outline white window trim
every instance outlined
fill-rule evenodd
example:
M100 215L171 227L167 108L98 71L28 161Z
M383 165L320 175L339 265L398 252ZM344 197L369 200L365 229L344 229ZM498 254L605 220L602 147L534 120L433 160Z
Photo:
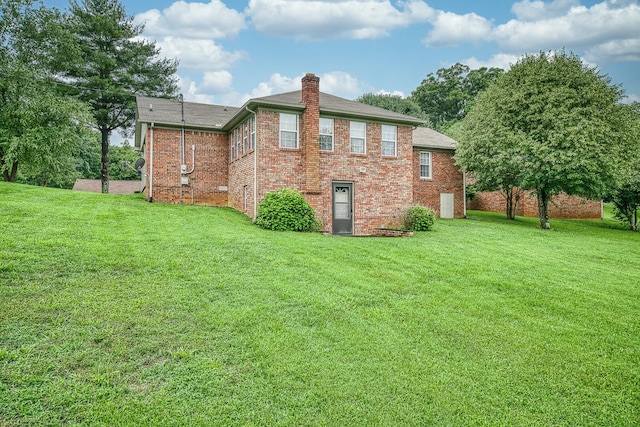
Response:
M397 157L398 148L397 139L397 126L389 125L382 125L381 130L381 135L382 139L381 142L381 155L387 157ZM393 128L394 130L394 139L392 140L385 140L384 137L384 128L386 127ZM385 154L384 151L384 143L386 142L393 142L394 148L394 153L392 154Z
M428 151L420 151L419 168L420 179L432 179L433 175L433 159L432 152ZM422 155L424 154L428 155L428 160L429 172L428 176L423 176L422 173L422 166L425 165L422 161Z
M299 149L299 118L297 114L285 113L280 113L279 137L279 147L286 149ZM295 147L289 147L283 146L282 135L283 132L288 132L292 133L295 132ZM284 116L290 116L295 117L295 127L296 127L295 131L290 129L283 129L282 126L283 121L282 118Z
M334 152L335 140L334 136L335 132L335 123L333 118L327 118L321 117L320 120L320 124L322 120L330 120L331 122L331 134L324 134L321 132L322 128L322 125L318 126L320 127L319 138L323 136L330 136L331 138L331 149L323 149L320 145L320 140L319 143L319 147L320 151L330 152Z
M366 122L354 121L350 121L350 153L353 154L357 154L362 155L367 153L367 143L366 138L367 124ZM356 123L363 124L364 128L364 134L361 138L360 136L354 137L353 134L353 130L352 126ZM353 147L352 142L353 139L362 139L363 141L363 151L361 152L357 152L353 151Z

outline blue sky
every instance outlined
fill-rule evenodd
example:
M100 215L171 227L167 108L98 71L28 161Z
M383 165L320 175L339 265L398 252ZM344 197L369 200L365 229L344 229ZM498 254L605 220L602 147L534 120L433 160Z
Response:
M407 97L428 74L458 62L477 68L484 66L508 67L524 54L565 48L611 77L613 83L622 85L630 100L640 101L640 5L637 0L556 0L552 1L460 0L277 0L223 1L121 0L129 14L146 26L143 36L156 42L166 56L179 59L180 90L187 100L240 107L247 99L299 89L301 77L308 71L320 76L320 90L352 100L365 93L393 93ZM45 5L63 10L69 8L67 0L44 0Z

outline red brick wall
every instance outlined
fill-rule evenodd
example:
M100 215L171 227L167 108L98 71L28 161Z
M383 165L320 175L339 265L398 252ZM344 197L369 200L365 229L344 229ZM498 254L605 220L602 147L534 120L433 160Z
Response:
M265 110L258 110L258 201L262 200L266 193L287 187L300 191L315 209L317 217L323 222L324 231L332 232L332 185L334 181L352 182L354 194L354 234L359 235L371 234L375 228L401 225L401 218L404 210L412 204L411 160L412 134L410 127L398 127L398 157L381 157L381 125L376 123L367 123L367 155L350 154L350 121L342 119L334 119L334 152L319 151L319 192L305 193L306 185L303 148L295 149L280 149L279 144L279 113ZM366 172L361 172L360 168L365 168Z
M413 178L413 196L414 204L421 205L435 210L438 217L440 216L440 193L453 193L454 197L454 218L463 218L465 214L464 209L464 195L463 175L459 167L455 165L455 161L453 157L454 153L450 151L431 151L428 149L420 149L416 148L413 152L413 164L412 168ZM432 154L432 178L420 178L420 151L430 151Z
M550 218L563 219L600 219L602 215L600 202L574 196L569 196L563 193L553 197L548 206L548 214ZM480 192L474 200L468 202L468 209L489 211L494 212L504 212L506 215L506 198L499 192ZM516 211L516 215L531 217L535 217L539 216L537 199L534 194L530 192L526 192L520 199Z
M153 194L149 194L150 184L146 185L145 194L157 202L195 204L222 206L227 206L227 190L220 190L221 186L226 187L229 181L228 168L228 159L229 155L228 138L226 134L189 130L185 131L185 162L189 171L193 168L193 173L186 175L181 175L180 171L181 159L181 129L154 127L153 132L153 144L154 152L152 166L149 151L151 144L151 128L147 132L145 151L145 158L147 162L147 171L152 173L151 179L153 183ZM189 184L185 185L181 184L181 176L189 177ZM192 145L195 145L195 169L192 161Z

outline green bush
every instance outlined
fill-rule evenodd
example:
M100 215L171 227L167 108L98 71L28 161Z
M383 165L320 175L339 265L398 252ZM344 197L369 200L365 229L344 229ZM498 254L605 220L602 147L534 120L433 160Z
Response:
M407 230L418 231L425 231L434 225L435 221L435 213L433 209L429 209L425 207L421 206L414 206L409 208L406 214L404 223Z
M274 192L268 193L259 205L256 220L256 224L263 228L278 231L300 231L307 232L321 230L322 223L316 218L314 210L301 194L292 189L285 188Z

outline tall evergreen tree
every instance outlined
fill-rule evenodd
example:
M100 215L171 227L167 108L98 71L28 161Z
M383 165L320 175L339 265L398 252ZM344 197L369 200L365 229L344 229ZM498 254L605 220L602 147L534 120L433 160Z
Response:
M144 25L135 25L132 16L128 16L123 5L117 0L85 0L81 3L71 1L67 25L68 31L72 36L69 43L61 49L65 56L59 62L60 79L69 85L69 91L90 105L94 120L94 124L101 134L102 165L101 170L102 192L108 194L109 168L109 141L113 130L130 128L135 118L135 95L165 97L175 96L177 89L177 61L160 57L160 52L155 43L139 38L144 29Z

